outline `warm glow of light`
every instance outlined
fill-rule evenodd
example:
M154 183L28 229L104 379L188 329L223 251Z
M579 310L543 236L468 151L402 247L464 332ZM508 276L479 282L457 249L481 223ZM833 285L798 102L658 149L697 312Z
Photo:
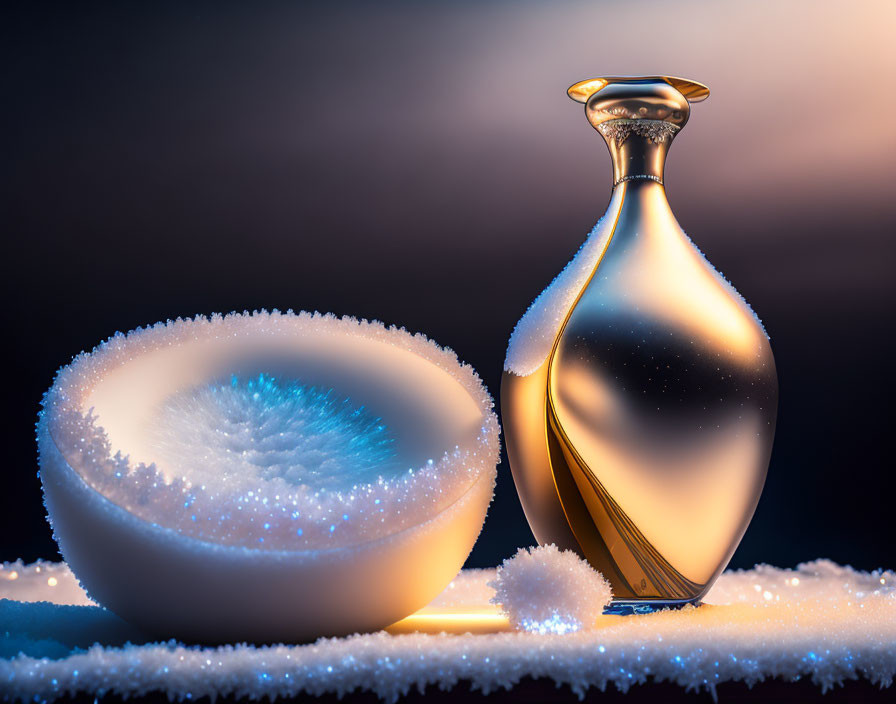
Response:
M428 606L413 614L397 622L385 629L389 634L396 635L415 633L486 634L514 631L507 618L495 605L463 605L465 606L443 607ZM603 615L598 609L592 628L605 628L622 622L626 617L614 615Z
M56 578L54 577L49 577L47 580L47 584L52 587L56 586L58 582Z
M511 630L509 622L496 606L485 605L481 606L447 607L425 607L419 611L395 623L385 630L394 635L412 633L451 633L455 634L470 633L476 634L501 632Z
M14 570L14 571L10 572L7 578L9 580L14 580L18 578L18 572Z
M456 621L465 621L470 620L478 622L499 622L503 621L503 617L499 614L471 613L419 613L406 618L412 618L419 621L428 621L432 622L439 621L451 622Z

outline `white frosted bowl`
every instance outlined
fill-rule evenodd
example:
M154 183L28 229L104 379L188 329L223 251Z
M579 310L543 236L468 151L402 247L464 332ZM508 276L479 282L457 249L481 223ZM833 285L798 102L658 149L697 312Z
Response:
M491 399L474 370L426 338L368 321L278 311L176 321L117 335L62 369L45 397L38 425L41 477L49 518L64 558L93 599L139 627L161 636L210 641L297 641L382 628L426 605L457 574L480 532L493 491L498 457L498 424Z

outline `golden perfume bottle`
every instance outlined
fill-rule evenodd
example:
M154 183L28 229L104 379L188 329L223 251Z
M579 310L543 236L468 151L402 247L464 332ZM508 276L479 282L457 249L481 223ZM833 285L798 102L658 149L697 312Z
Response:
M699 602L730 559L752 517L764 483L774 435L777 406L777 378L770 344L760 322L734 288L708 263L679 226L667 202L663 182L664 161L671 141L688 120L691 103L705 99L710 91L701 83L673 77L606 77L576 83L568 91L571 98L584 104L587 118L606 140L613 159L613 191L609 207L577 254L527 311L511 335L501 388L502 416L511 469L528 520L537 540L579 552L612 583L615 598L608 613L641 612Z

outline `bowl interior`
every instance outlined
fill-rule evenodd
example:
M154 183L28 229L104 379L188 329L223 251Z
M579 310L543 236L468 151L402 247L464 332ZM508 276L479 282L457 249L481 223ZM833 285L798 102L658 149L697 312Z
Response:
M309 334L269 331L260 335L193 339L164 348L136 353L128 362L105 373L85 397L83 411L92 408L99 425L105 429L113 450L129 456L131 463L154 463L167 477L182 476L170 458L163 460L155 448L153 431L159 411L172 396L190 388L227 381L230 377L252 378L261 375L329 390L382 419L394 439L395 460L417 469L458 446L470 446L482 427L483 413L476 401L458 381L437 365L407 349L383 339L372 339L334 328Z

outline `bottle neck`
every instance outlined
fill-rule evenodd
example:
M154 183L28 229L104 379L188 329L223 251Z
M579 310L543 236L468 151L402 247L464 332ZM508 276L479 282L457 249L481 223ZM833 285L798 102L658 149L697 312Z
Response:
M668 122L653 120L616 119L601 123L598 128L608 145L613 163L613 183L614 187L623 182L637 180L650 180L662 184L665 161L669 147L679 127Z

